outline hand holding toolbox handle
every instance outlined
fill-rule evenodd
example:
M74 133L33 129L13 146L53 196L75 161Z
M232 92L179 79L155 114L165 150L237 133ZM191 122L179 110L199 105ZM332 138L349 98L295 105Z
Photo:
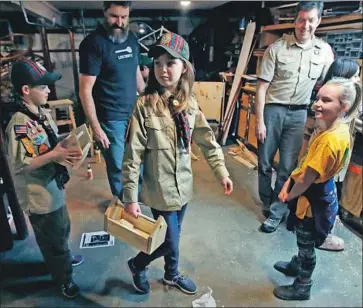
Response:
M116 196L111 202L106 211L105 216L105 225L104 227L105 231L113 235L125 243L146 253L150 254L162 244L165 240L167 225L164 218L160 216L155 220L140 213L137 219L126 212L122 203Z

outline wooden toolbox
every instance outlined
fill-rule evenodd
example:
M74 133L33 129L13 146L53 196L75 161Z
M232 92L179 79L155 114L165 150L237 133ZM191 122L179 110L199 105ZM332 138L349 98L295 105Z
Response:
M73 169L78 169L85 159L86 158L91 146L92 140L91 138L88 130L86 124L84 124L79 127L71 131L73 132L67 137L68 144L67 142L67 148L73 148L73 147L77 148L81 151L82 155L82 158L74 164Z
M129 245L145 253L150 254L154 252L165 240L167 225L163 217L160 215L156 221L153 219L141 214L136 218L129 214L124 209L122 203L116 196L109 205L105 213L104 222L104 230Z

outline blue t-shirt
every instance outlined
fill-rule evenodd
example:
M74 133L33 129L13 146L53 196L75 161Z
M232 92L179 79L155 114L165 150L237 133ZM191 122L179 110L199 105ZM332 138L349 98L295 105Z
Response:
M123 43L114 43L109 39L106 30L102 27L99 28L87 36L81 43L79 48L80 60L80 73L86 75L97 76L93 89L93 95L98 119L101 121L124 120L128 120L136 102L136 93L137 89L136 74L139 61L139 48L137 40L133 33L130 30L127 40Z

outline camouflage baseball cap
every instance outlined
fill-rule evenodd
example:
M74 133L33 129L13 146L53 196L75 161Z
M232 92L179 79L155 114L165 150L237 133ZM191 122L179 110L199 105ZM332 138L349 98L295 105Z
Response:
M161 48L168 52L170 55L176 58L183 59L189 61L189 48L188 44L184 39L183 37L175 33L169 32L163 34L157 44L151 47L148 53L149 58L150 57L154 57L158 50Z

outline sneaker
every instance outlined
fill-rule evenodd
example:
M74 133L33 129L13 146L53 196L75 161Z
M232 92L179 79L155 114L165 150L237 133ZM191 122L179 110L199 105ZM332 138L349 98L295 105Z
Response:
M71 299L72 299L79 295L80 290L78 286L72 281L69 283L61 285L61 290L63 295L68 298Z
M269 218L266 219L261 226L261 231L265 233L271 233L275 231L281 222L281 220L279 219L269 217Z
M263 208L262 211L263 216L267 219L269 217L270 213L269 209L267 208Z
M177 275L177 276L170 280L165 278L165 276L164 275L163 280L164 284L166 284L170 286L175 286L177 287L183 292L191 295L196 293L197 289L195 284L191 279L186 276L182 275Z
M81 255L73 255L72 258L72 266L75 267L81 265L84 261L84 257Z
M127 263L127 269L129 270L132 275L134 288L139 292L145 294L150 292L150 285L147 279L146 274L146 269L142 270L138 270L133 264L134 258L130 258Z
M330 251L343 251L344 249L344 240L341 238L337 236L332 234L328 234L328 235L324 242L321 246L317 247L319 249Z

